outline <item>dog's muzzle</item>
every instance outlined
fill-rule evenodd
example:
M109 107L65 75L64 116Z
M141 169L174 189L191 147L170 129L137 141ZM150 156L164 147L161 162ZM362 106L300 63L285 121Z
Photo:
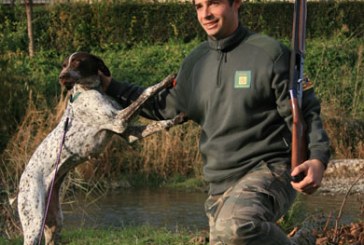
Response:
M75 74L73 74L69 72L64 72L59 75L59 82L68 90L72 89L73 87L79 79L80 78L78 74L74 72L73 73Z

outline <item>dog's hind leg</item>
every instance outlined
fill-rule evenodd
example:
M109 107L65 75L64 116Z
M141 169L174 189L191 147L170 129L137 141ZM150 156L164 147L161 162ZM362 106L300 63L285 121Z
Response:
M18 210L20 219L22 226L24 237L24 245L32 245L37 244L40 236L42 222L44 214L45 192L42 184L40 178L34 178L28 173L24 173L21 180L19 185L18 204Z
M34 172L29 167L23 174L19 183L18 206L18 211L23 230L24 240L24 245L37 245L41 236L41 230L45 215L45 211L47 194L46 186L42 177L39 177L40 173ZM45 235L46 244L49 245L57 244L58 235L62 226L63 219L60 207L59 198L59 192L60 186L56 182L52 197L48 211L44 233Z
M44 234L46 243L46 245L54 245L59 244L60 240L60 233L62 228L63 222L63 218L59 196L60 188L60 184L56 183L52 192L52 194L50 202L48 211L44 230Z

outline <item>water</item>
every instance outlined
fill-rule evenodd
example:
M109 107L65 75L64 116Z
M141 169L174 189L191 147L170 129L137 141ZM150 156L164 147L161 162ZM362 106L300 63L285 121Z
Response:
M158 227L166 227L172 229L180 227L185 227L203 229L208 227L207 219L204 213L204 209L203 205L207 194L199 192L185 192L160 189L130 189L115 193L111 193L104 196L94 203L90 204L81 199L77 200L76 205L63 205L65 223L65 227L69 226L76 227L82 225L90 227L120 227L132 225L150 225Z
M134 225L151 225L157 227L166 227L170 229L175 229L179 227L186 227L192 229L206 229L208 225L203 206L208 194L200 192L185 192L161 189L129 189L118 192L110 193L101 197L97 200L89 197L87 201L84 196L80 196L72 205L64 203L63 207L65 222L65 227L78 227L82 226L91 227L120 227ZM333 212L333 217L336 217L344 197L343 195L332 196L315 194L308 196L301 196L302 201L309 212L318 212L319 209L326 214ZM343 210L342 222L348 222L359 217L360 213L361 205L363 205L364 197L355 195L349 197Z
M302 195L301 199L305 207L308 211L312 213L316 213L320 211L327 215L332 214L332 218L335 219L338 215L342 205L343 201L345 198L345 194L333 195L329 195L315 194L313 195ZM352 221L356 221L359 219L363 220L364 216L364 194L357 194L355 195L348 196L344 203L341 220L342 223L349 223Z

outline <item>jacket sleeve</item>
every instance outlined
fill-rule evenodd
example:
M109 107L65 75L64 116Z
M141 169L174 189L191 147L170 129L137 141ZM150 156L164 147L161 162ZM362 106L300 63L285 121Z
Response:
M326 167L330 157L330 148L329 139L327 133L325 132L320 114L321 110L320 102L315 95L313 87L303 92L303 99L302 110L303 116L307 126L306 130L307 134L309 154L309 159L318 159L322 161Z
M320 115L321 111L320 103L315 95L313 87L303 92L302 105L302 112L304 120L307 126L306 132L306 136L308 147L308 159L319 159L326 167L330 157L330 150L329 139L323 127L322 119ZM277 107L278 112L284 119L291 131L293 122L291 109L289 91L289 60L290 54L287 48L278 59L275 61L273 71L274 72L272 86L275 92Z
M144 89L143 87L140 87L127 82L119 82L113 79L112 80L106 92L106 94L107 94L116 100L121 104L123 108L127 107L133 101L134 101L143 93Z

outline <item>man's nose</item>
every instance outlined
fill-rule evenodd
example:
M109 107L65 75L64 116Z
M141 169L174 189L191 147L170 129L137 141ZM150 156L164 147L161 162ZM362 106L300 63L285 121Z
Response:
M201 17L204 18L209 18L211 16L211 12L209 7L208 6L204 6L203 8L202 6L201 13Z

